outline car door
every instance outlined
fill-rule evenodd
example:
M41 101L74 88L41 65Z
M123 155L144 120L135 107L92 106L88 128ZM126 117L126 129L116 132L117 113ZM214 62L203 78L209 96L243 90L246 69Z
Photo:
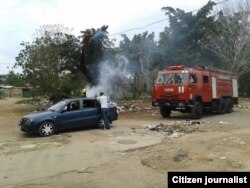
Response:
M75 100L68 102L64 107L63 109L57 117L57 125L59 130L67 129L71 129L76 128L81 126L81 119L82 121L80 106L80 101L78 100Z
M81 126L84 127L93 127L97 125L100 118L101 117L100 110L96 105L94 100L90 99L83 99L82 101L81 118L82 116L81 122Z
M108 109L108 117L111 122L118 119L117 109L116 106L112 105L110 105Z

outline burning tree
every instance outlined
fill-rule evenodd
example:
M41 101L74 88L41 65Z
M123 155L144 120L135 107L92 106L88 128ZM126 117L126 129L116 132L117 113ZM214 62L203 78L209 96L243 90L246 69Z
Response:
M75 81L72 83L77 83L78 87L85 83L84 76L88 82L95 85L97 78L98 80L97 67L98 63L102 61L106 49L112 44L107 37L107 30L108 26L103 26L97 29L89 29L85 30L80 38L70 34L71 30L61 25L46 25L40 27L37 31L36 37L34 41L20 43L23 47L16 58L16 62L15 66L19 66L23 68L23 74L29 80L31 84L40 88L42 93L48 94L54 91L61 86L61 81L66 75L71 75L67 77Z
M98 63L102 61L104 56L104 51L109 48L112 44L109 39L107 30L108 26L103 25L101 28L95 29L94 28L83 31L80 33L83 33L82 38L83 38L82 43L81 57L80 60L79 68L85 76L88 82L92 84L93 85L95 85L98 79L98 73L97 69Z

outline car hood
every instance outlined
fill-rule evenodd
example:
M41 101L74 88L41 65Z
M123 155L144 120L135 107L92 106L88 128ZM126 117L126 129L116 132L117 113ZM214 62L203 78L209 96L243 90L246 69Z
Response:
M29 114L24 116L24 118L32 119L36 119L45 118L45 117L47 118L57 114L57 112L53 111L46 111L48 110L45 111L37 112Z

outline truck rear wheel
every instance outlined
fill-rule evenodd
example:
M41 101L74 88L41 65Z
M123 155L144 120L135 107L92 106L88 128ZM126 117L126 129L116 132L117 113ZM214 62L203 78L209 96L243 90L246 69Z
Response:
M195 102L193 107L191 111L192 118L195 119L200 119L202 117L203 113L202 105L201 102Z
M225 99L220 99L218 106L218 114L224 114L225 112L225 105L226 107L225 103Z
M227 113L231 113L233 109L233 103L231 98L227 98L225 102L225 112Z
M171 109L170 108L165 106L161 106L160 109L161 116L165 118L169 117L171 113Z

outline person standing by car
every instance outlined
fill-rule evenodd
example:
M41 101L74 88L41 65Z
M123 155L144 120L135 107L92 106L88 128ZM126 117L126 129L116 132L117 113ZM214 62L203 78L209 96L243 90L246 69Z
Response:
M109 121L107 116L108 108L108 103L107 96L105 96L103 92L100 92L100 96L98 98L97 96L97 100L100 102L101 108L101 115L104 121L104 129L110 129L110 126Z

